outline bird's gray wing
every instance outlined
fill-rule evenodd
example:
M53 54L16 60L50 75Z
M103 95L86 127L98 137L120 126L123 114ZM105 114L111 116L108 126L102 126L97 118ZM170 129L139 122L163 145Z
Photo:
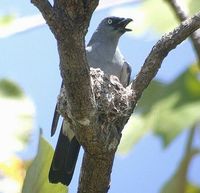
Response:
M128 86L130 82L131 72L132 70L130 65L125 61L124 61L120 75L120 81L124 87Z
M51 127L51 137L54 135L57 128L58 123L60 115L58 112L58 111L57 107L58 108L56 103L56 107L55 107L53 119ZM62 80L61 88L60 91L63 87L63 82Z
M57 128L58 123L60 115L57 111L57 104L54 111L54 114L52 123L51 128L51 137L54 135Z
M49 172L49 181L52 183L56 183L60 182L63 184L68 185L71 181L74 171L78 156L80 148L80 145L75 136L69 125L65 124L66 122L63 120L58 140L55 150L51 165ZM58 123L60 115L57 108L58 108L56 104L51 129L51 136L53 136L58 126ZM62 81L61 89L64 87L63 83Z

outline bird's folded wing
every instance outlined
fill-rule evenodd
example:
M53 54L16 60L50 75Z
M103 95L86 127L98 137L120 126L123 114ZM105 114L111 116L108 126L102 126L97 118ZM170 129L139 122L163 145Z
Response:
M120 81L124 87L128 86L129 82L130 84L131 72L131 66L125 61L123 64L123 65L120 75Z
M56 105L53 118L51 129L51 136L53 136L54 135L57 128L58 123L60 115L57 111L57 105Z
M58 123L60 115L58 112L58 107L56 103L56 107L55 107L53 119L51 127L51 136L53 136L54 135L57 128ZM63 80L62 82L60 91L60 93L64 85Z

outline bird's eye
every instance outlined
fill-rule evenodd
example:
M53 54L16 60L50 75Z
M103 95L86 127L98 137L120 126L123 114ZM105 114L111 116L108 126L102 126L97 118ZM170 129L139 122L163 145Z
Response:
M112 24L112 19L109 19L107 20L108 24Z

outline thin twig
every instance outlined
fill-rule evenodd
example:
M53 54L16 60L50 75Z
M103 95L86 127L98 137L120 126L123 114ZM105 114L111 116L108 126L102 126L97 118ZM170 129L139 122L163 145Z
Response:
M155 76L161 66L162 62L169 52L186 39L192 33L199 28L200 28L200 12L188 19L183 22L176 28L171 32L163 36L153 47L149 55L146 59L140 71L137 75L135 80L133 82L132 87L134 95L135 100L133 103L133 110L138 100L141 96L144 90Z
M181 22L185 20L189 17L185 10L184 9L183 4L181 4L181 1L173 0L166 0L166 2L168 2L171 7L176 15L176 16ZM198 30L193 33L192 33L190 37L194 48L196 52L196 54L198 58L198 65L200 69L200 30Z

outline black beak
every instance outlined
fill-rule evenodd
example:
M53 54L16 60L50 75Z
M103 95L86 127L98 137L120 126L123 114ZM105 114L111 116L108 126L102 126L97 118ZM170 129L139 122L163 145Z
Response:
M134 21L130 18L122 18L122 20L117 23L117 28L119 28L124 31L126 32L127 31L133 31L130 29L126 28L127 25L132 21Z

